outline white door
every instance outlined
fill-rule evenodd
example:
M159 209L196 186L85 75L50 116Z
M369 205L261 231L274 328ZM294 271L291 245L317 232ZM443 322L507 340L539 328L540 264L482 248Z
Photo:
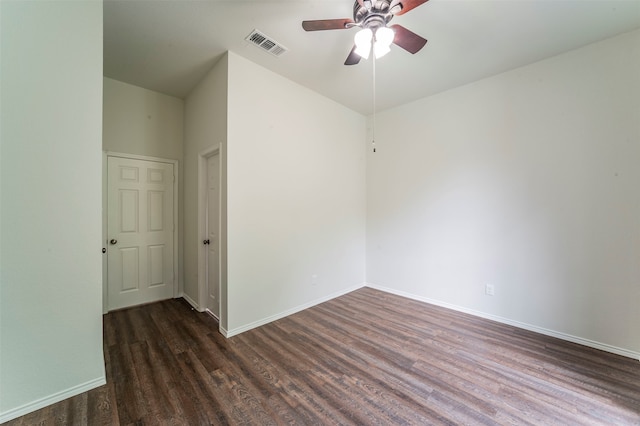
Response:
M116 157L108 157L107 186L108 284L108 309L112 310L174 297L174 193L174 164Z
M207 235L204 241L207 253L207 271L206 275L207 287L207 294L206 309L219 319L219 248L220 194L219 179L220 181L220 169L219 154L216 153L207 159L207 220L206 229Z

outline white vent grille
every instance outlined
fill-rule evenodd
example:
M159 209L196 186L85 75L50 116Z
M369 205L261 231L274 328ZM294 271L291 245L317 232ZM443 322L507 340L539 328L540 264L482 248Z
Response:
M259 31L254 29L245 39L245 40L254 45L270 53L275 56L280 56L285 53L288 49L282 45Z

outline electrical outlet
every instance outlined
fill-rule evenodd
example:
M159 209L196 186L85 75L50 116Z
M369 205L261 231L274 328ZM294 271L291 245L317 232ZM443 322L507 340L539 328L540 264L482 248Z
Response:
M316 274L312 275L311 280L312 285L315 286L318 284L318 276L319 275Z
M485 287L485 294L489 296L493 296L495 293L494 285L490 284L486 284Z

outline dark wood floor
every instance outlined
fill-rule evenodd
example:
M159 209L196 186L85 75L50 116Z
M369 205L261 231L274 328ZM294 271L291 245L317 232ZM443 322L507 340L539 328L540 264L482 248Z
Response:
M7 423L11 425L58 424L88 425L231 424L258 425L281 424L383 424L433 424L640 425L640 362L479 318L365 288L227 340L218 333L216 320L194 311L183 300L173 300L111 313L104 317L104 348L106 361L107 385Z

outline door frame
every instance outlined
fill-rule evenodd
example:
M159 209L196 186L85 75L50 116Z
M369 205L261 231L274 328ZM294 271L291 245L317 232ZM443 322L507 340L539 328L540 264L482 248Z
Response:
M103 151L103 162L102 167L103 171L102 206L102 247L107 249L108 240L108 157L114 157L137 160L149 161L172 164L174 173L173 188L173 257L173 298L180 297L179 280L176 278L179 277L179 228L178 205L179 177L178 160L169 159L156 157L108 151ZM102 275L103 299L102 304L103 314L108 313L108 254L104 252L103 256Z
M207 162L209 158L215 155L219 156L220 163L218 181L219 186L222 190L222 156L220 145L214 145L200 152L198 156L198 241L199 248L198 251L198 302L197 300L198 311L203 312L208 311L206 305L208 286L207 277L207 257L206 248L201 242L202 237L206 234L208 217L207 212L207 199L208 195L207 186ZM218 303L221 304L221 288L222 284L221 269L221 256L222 242L220 236L218 239L218 280L219 284L218 289ZM219 220L218 221L218 235L221 235L222 193L220 189L218 197ZM221 317L221 305L218 310Z

